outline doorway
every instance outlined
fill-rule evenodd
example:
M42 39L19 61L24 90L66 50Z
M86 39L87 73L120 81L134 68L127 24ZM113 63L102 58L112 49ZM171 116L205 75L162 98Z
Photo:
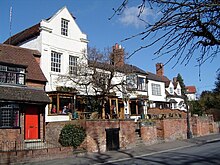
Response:
M32 106L28 106L26 110L25 117L25 140L30 140L39 139L39 115L37 107Z

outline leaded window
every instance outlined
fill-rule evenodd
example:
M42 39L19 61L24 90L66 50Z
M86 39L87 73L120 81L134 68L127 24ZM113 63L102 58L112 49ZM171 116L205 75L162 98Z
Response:
M1 128L15 127L19 127L19 108L18 104L0 104L0 128L3 127Z
M15 84L24 85L25 83L25 70L24 68L14 67L2 65L0 65L0 83Z

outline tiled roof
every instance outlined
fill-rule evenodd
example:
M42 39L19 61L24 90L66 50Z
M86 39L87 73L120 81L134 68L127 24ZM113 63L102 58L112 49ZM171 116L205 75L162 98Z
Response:
M119 72L128 74L129 73L137 73L147 75L147 73L143 70L135 66L127 64L125 64L121 67L116 67L106 62L105 64L105 62L89 61L88 62L89 66L92 67L96 67L100 69L109 70L114 70Z
M167 84L171 81L165 76L160 76L150 72L146 72L148 73L148 78L149 80L153 80L167 83Z
M26 76L27 74L26 78L27 80L36 81L46 82L47 81L39 65L36 60L35 61L34 55L40 55L40 52L36 50L33 50L19 47L15 46L8 45L4 44L0 44L0 63L11 64L15 65L26 66L27 67L26 72L27 70Z
M35 25L20 32L14 35L10 38L5 41L4 44L16 45L36 36L39 36L40 32L40 23L39 23Z
M45 104L50 103L50 99L49 98L43 90L30 88L26 87L6 86L0 86L0 100L3 101L14 101L24 103L36 103Z
M194 86L188 86L184 87L186 88L186 93L188 94L192 93L196 93L196 87Z

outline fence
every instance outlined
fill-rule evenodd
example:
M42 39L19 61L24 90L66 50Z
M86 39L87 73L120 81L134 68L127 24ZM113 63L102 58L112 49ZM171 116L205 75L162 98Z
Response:
M48 142L26 142L10 141L4 141L0 143L0 151L6 152L10 151L14 151L31 150L47 148L52 148L57 147L57 146Z

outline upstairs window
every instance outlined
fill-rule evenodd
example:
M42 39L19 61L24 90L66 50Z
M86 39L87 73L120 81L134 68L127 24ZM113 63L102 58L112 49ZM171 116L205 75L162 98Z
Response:
M62 71L61 70L61 53L60 53L53 51L51 53L51 71L58 72Z
M25 84L25 69L23 68L18 67L14 67L8 66L0 65L0 83L14 84L23 85Z
M151 84L152 86L152 95L161 96L161 88L159 84Z
M170 94L174 94L174 90L173 87L170 87Z
M145 91L146 89L145 78L141 77L138 77L138 90L140 90Z
M68 22L70 21L63 19L61 19L61 35L68 36Z
M19 127L19 106L16 104L0 104L0 128L8 128Z
M77 72L77 63L78 57L72 56L70 54L69 59L69 73L71 74L75 74L76 76Z
M181 95L181 89L178 88L177 90L177 94L180 95Z

